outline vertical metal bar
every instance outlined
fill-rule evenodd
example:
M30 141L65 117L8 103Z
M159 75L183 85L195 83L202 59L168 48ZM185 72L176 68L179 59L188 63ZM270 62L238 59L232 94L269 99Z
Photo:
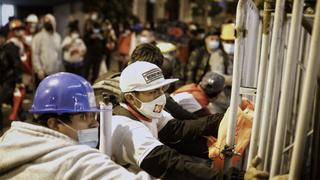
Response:
M241 66L243 58L243 50L240 48L243 48L244 40L243 42L244 34L245 21L246 13L246 1L248 0L239 0L237 8L236 21L236 33L237 31L235 42L234 64L233 69L232 86L231 97L229 117L228 122L228 126L226 140L226 146L229 147L233 147L234 145L235 130L236 122L236 115L238 108L239 100L240 96L239 92L240 88L241 74ZM231 157L226 157L225 160L224 168L227 169L230 167L231 161Z
M298 48L297 37L299 37L301 26L303 12L303 8L304 0L295 0L293 5L293 9L289 36L288 49L285 64L284 76L282 90L280 100L279 111L277 121L274 145L272 156L271 168L270 175L272 177L278 174L280 169L280 165L284 140L283 135L284 137L286 122L288 118L287 113L289 109L290 105L289 104L291 96L289 96L293 87L292 77L292 73L296 67L297 61L298 52Z
M100 109L102 110L100 113L100 140L99 149L101 152L106 154L109 155L110 158L112 154L112 104L110 103L107 105L104 104L106 103L100 102Z
M257 43L257 48L255 60L256 61L254 75L254 86L257 87L258 81L258 77L259 67L261 62L259 62L261 54L262 38L262 32L263 26L261 20L259 20L258 38ZM254 99L256 99L255 97Z
M266 147L266 151L264 159L265 159L263 167L264 172L265 171L269 171L270 169L270 160L272 156L272 151L274 144L275 131L277 119L277 114L279 106L280 89L281 85L283 68L283 59L285 58L286 48L288 38L289 30L288 26L288 21L287 22L283 23L282 34L281 32L282 36L278 50L278 54L276 63L275 68L276 68L274 78L273 90L272 99L272 103L269 120L269 127L267 140Z
M264 158L266 150L267 136L268 138L269 121L270 113L272 105L272 98L274 82L275 67L278 54L278 48L280 43L281 37L281 30L283 22L283 17L285 0L277 0L276 3L275 14L272 38L270 56L270 61L268 69L266 88L266 95L265 100L263 106L264 106L264 110L262 118L262 127L260 134L259 148L258 152L258 156L262 158L263 162L265 160ZM262 167L263 170L263 164L260 168Z
M263 31L262 40L261 55L260 59L261 59L259 70L258 83L256 98L255 104L255 108L253 122L251 137L250 142L248 161L247 166L247 170L249 167L250 163L253 158L257 153L260 128L260 122L262 106L262 102L264 92L265 78L266 73L268 56L269 50L269 37L270 29L271 7L271 1L266 0L264 3L263 22Z
M302 163L306 136L306 129L308 128L310 117L309 115L313 99L315 83L317 74L319 70L320 42L320 2L317 0L316 12L311 40L311 48L306 71L306 75L302 92L301 104L300 105L298 117L297 128L295 134L295 141L291 163L289 174L289 179L298 179L301 174L302 167L303 163Z

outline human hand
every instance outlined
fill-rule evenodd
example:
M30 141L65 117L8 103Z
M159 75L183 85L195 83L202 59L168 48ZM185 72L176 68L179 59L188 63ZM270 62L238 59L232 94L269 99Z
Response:
M257 167L261 162L261 157L260 159L257 155L251 162L251 164L249 168L246 172L244 178L246 180L262 180L267 179L269 178L269 174L267 172L263 171L257 169Z

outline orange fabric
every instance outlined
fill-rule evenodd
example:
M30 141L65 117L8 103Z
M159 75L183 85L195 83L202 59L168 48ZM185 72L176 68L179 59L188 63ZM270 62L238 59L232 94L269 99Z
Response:
M241 110L245 111L243 110L248 109L253 111L254 109L254 103L246 98L247 97L243 97L240 105Z
M232 166L236 166L237 162L240 160L240 156L243 155L243 154L247 147L249 143L250 139L252 124L252 120L253 116L252 115L253 111L247 109L243 112L239 107L237 114L237 120L235 134L235 145L236 145L234 150L238 155L233 156L232 159ZM224 117L219 126L218 137L216 141L210 146L209 147L209 158L213 159L214 168L223 169L224 163L224 158L222 153L221 153L226 143L227 129L228 125L229 109L228 109L224 116Z
M181 93L183 92L187 92L191 94L192 94L202 107L207 107L209 103L209 99L206 95L202 88L198 85L194 83L192 83L183 86L177 89L173 94Z
M10 114L8 119L12 121L15 121L17 119L17 115L20 108L22 104L23 99L25 95L25 88L21 87L20 88L16 88L14 94L13 99L13 103L12 110Z
M123 35L119 38L118 45L119 43L118 48L118 52L123 55L129 55L130 48L131 42L131 33L127 35Z

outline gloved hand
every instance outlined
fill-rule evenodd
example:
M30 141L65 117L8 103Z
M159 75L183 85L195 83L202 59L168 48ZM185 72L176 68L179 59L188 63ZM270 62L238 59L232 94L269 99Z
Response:
M288 174L284 174L286 175L280 175L272 177L271 180L288 180Z
M258 170L257 167L261 162L261 158L260 158L256 156L251 162L249 169L246 172L244 178L246 180L262 180L267 179L269 178L269 174L267 172Z

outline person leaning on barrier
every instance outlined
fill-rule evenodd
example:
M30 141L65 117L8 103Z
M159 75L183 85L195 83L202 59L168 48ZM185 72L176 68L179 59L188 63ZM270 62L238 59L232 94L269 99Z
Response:
M212 115L196 121L180 121L173 119L171 115L163 110L166 100L164 93L165 86L177 80L175 79L164 79L161 69L152 63L144 62L136 62L127 66L122 72L120 78L120 87L122 95L120 106L115 107L113 111L114 115L112 118L112 155L116 162L135 172L142 170L157 178L166 179L219 179L230 178L230 176L241 177L241 173L232 169L224 173L214 169L202 159L181 154L177 151L167 145L187 143L191 141L197 141L198 137L207 134L217 132L219 124L221 119L220 115ZM186 148L197 149L197 146L185 146ZM255 172L260 174L260 171Z
M118 104L120 96L119 77L121 73L107 72L98 78L93 86L98 97L97 99L101 100L104 93L107 97L114 105ZM152 63L162 68L164 64L164 57L159 48L152 44L148 43L144 43L137 46L133 52L130 59L128 65L137 61L143 61ZM174 118L181 120L189 120L199 118L195 114L191 113L184 109L176 102L172 98L169 94L166 94L166 100L167 102L165 106L165 110L169 112Z
M30 112L36 115L37 125L21 122L13 122L11 127L0 139L0 179L22 179L26 178L33 179L124 179L149 179L149 175L143 172L135 175L115 163L108 156L91 147L96 147L98 142L98 128L99 124L96 119L96 113L100 111L97 109L92 87L86 80L77 75L69 73L58 73L46 77L38 86Z

